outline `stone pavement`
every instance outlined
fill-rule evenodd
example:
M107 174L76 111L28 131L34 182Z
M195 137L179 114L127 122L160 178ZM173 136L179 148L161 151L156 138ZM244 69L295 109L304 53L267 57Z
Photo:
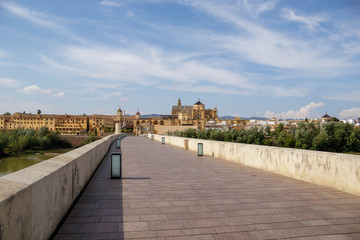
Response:
M360 239L360 197L308 183L259 170L212 157L198 157L195 153L140 137L128 137L122 140L123 164L123 179L110 179L110 159L106 158L101 164L88 186L54 239L201 239L296 239L300 240L321 239Z

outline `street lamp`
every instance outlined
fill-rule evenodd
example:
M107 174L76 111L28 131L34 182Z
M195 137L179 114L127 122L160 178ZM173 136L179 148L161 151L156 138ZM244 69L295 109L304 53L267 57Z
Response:
M117 152L118 153L112 153L111 156L111 178L121 178L121 171L122 173L121 164L121 153Z
M197 147L198 155L199 156L203 156L203 143L198 143L198 149Z

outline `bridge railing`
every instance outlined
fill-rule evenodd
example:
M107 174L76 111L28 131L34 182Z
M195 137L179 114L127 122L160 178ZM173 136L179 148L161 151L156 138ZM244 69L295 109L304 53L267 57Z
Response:
M0 239L33 239L35 240L48 239L86 184L107 152L111 144L119 135L115 134L86 145L82 147L24 169L6 176L0 177Z
M197 151L197 143L203 143L203 156L212 156L234 162L293 178L343 191L352 194L360 196L360 155L345 154L306 150L266 146L258 145L235 143L197 139L149 134L148 137L161 142L162 138L165 137L165 144L169 144L193 151Z

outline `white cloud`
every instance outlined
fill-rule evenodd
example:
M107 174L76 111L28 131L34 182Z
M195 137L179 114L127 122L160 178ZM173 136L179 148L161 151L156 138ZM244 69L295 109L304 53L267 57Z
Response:
M323 17L317 16L301 16L296 14L295 11L287 8L284 8L282 17L290 21L298 22L304 24L310 30L314 30L320 26L320 23L326 21L327 19Z
M122 5L122 4L116 1L106 0L102 0L99 4L103 6L116 7L121 7Z
M2 87L6 87L10 88L19 86L18 85L18 82L16 80L8 78L0 78L0 84Z
M359 102L360 100L360 91L346 91L348 92L343 92L331 94L327 94L327 95L323 97L326 99L332 99L344 101L355 101Z
M132 46L127 49L113 48L101 46L68 46L62 50L57 60L43 56L41 57L43 61L53 67L70 73L101 80L103 84L107 85L116 84L131 84L136 83L143 86L154 86L160 88L172 89L188 91L193 91L197 89L202 92L221 92L231 94L265 94L280 96L302 96L308 91L304 88L292 89L287 89L281 86L269 86L257 83L257 81L251 80L245 75L227 69L227 64L222 65L218 62L214 64L205 60L193 60L193 54L185 55L181 53L165 52L160 49L153 46Z
M127 97L120 97L119 100L122 101L130 101L131 99Z
M346 109L339 113L339 115L341 119L352 118L356 119L360 117L360 108L352 108L350 109Z
M0 96L0 100L4 100L7 101L12 99L11 95L7 94L3 96Z
M23 18L40 25L54 29L58 29L60 27L58 21L56 21L51 17L39 12L33 11L29 9L14 3L6 2L2 2L0 5L4 7L6 10L15 15L19 17Z
M257 16L265 12L273 10L277 2L279 2L279 0L274 0L258 1L250 0L252 1L247 0L243 0L243 3L247 11L248 11L255 14Z
M283 33L246 18L241 12L240 8L235 6L210 2L199 2L193 6L213 16L221 19L235 26L239 30L227 35L208 32L198 34L197 39L205 39L205 43L228 52L237 54L240 59L254 63L289 70L300 70L302 75L305 70L313 76L315 71L325 77L331 75L334 71L339 74L348 68L356 66L356 63L350 59L356 57L356 53L346 54L338 47L340 43L329 41L329 37L317 37L315 41L307 36L301 35L287 35ZM318 18L316 23L315 18L308 23L314 26L323 19ZM201 38L200 34L204 34Z
M28 94L35 94L46 95L50 95L54 97L63 97L65 96L65 92L53 93L53 90L49 89L42 89L36 85L31 85L23 88L18 89L19 92L22 92Z
M303 107L298 110L289 110L289 111L276 114L275 112L269 111L265 112L264 117L269 118L276 117L282 119L305 119L306 117L311 118L312 116L313 111L318 108L321 107L325 106L325 104L321 102L318 103L312 102L304 107Z
M0 2L0 5L10 13L20 18L25 19L33 23L51 30L61 34L64 36L80 42L85 42L82 38L77 36L76 34L66 29L65 24L71 22L75 22L78 20L71 20L50 15L40 12L31 10L25 7L15 3L7 2Z
M56 94L51 95L54 97L64 97L65 95L65 93L64 92L60 92Z
M0 51L0 59L4 58L8 55L7 54L5 51L1 50Z
M22 89L18 89L19 92L23 92L29 94L52 94L52 90L51 89L47 89L47 90L39 88L37 85L29 85L31 86L27 86Z

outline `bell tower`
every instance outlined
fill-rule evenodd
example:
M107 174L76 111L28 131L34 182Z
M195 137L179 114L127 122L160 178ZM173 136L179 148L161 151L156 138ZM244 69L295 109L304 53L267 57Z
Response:
M181 100L179 96L178 103L178 104L176 105L181 106Z
M117 111L117 121L120 122L121 122L122 118L122 111L119 106L119 109Z

